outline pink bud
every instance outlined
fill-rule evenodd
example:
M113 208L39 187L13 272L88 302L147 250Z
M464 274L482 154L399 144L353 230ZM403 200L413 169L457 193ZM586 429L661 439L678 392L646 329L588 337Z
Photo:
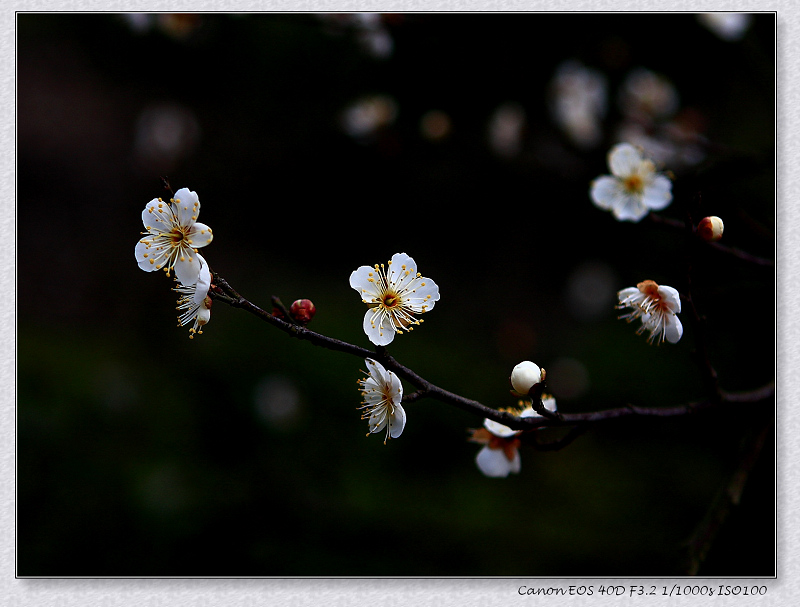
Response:
M310 322L316 311L315 305L308 299L300 299L292 303L289 312L292 318L296 321L304 325Z
M717 241L722 237L724 225L721 219L716 216L709 216L701 220L698 225L698 233L705 241Z

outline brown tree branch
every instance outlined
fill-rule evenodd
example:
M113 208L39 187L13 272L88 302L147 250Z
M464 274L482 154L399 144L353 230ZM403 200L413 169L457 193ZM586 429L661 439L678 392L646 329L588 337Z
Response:
M628 417L671 417L689 415L712 406L726 402L737 403L757 402L771 397L774 393L774 384L769 384L749 392L727 393L720 391L720 397L671 407L638 407L630 405L587 413L558 414L549 416L521 418L509 413L489 407L475 400L453 393L433 384L389 355L384 347L379 347L374 351L317 333L303 326L282 319L262 309L243 297L220 276L213 273L213 286L209 293L214 299L244 310L295 338L307 341L317 346L363 358L373 358L413 385L417 391L404 397L403 403L407 404L428 397L455 406L467 412L490 419L516 430L530 430L547 426L583 426Z

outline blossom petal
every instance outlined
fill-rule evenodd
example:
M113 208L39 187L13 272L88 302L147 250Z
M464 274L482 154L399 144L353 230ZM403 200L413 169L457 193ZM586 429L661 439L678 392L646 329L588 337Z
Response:
M438 285L433 280L426 278L421 278L411 285L412 289L404 299L407 304L414 312L421 313L427 312L431 310L440 297Z
M190 286L195 284L198 280L201 268L200 256L190 249L182 251L182 254L174 264L174 268L175 274L181 284L185 286Z
M199 305L204 301L210 287L211 281L211 275L208 265L203 257L198 254L197 257L201 263L201 267L197 279L195 292L193 298L193 303Z
M397 253L392 256L387 273L388 282L397 289L401 289L416 276L417 267L413 259L405 253Z
M369 367L370 378L379 382L386 382L387 376L387 372L383 365L377 361L370 358L366 358L365 361Z
M608 165L613 175L623 178L627 177L637 172L642 162L642 157L640 151L632 145L627 143L622 143L613 147L608 154Z
M671 190L672 186L670 179L663 175L656 175L643 191L643 201L646 206L653 210L660 210L668 206L672 201L672 194Z
M363 328L369 340L376 345L387 345L392 342L395 336L395 331L386 315L381 314L372 309L368 309L364 317Z
M205 224L196 221L188 232L189 244L194 248L202 248L209 244L213 239L213 234L211 229Z
M675 288L661 284L658 289L659 295L674 313L681 313L681 305L680 294Z
M147 231L156 234L170 231L173 225L174 216L171 208L169 204L158 198L153 198L145 207L142 213L142 219L143 225Z
M406 423L406 415L402 406L396 405L394 408L394 414L389 421L390 427L389 434L391 438L398 438L402 433Z
M617 201L616 206L612 207L612 211L615 217L621 221L626 221L639 222L648 212L648 208L645 206L640 197L632 195L626 195Z
M590 196L594 204L598 207L604 210L609 210L624 193L621 183L617 178L606 175L597 178L593 180L590 191Z
M378 407L373 411L368 420L370 433L377 433L384 429L389 421L389 416L386 407Z
M366 266L362 266L351 273L349 283L352 288L359 292L365 302L370 303L379 296L378 287L374 279L376 272L374 267Z
M634 298L638 298L641 294L640 290L636 287L630 287L620 290L618 293L618 299L621 304L625 303L629 299Z
M140 240L135 247L135 257L140 268L145 271L150 272L160 268L157 267L158 254L144 241Z
M518 432L498 422L488 419L484 419L484 427L490 432L494 435L503 438L507 438L516 435Z
M196 192L191 191L187 188L181 188L173 195L173 207L178 222L181 226L188 227L195 223L199 214L200 206L199 199Z
M516 452L513 459L509 460L502 449L492 449L485 445L479 452L476 457L476 463L481 472L485 475L489 477L499 478L506 477L512 472L518 473L521 467L520 454Z
M682 336L683 330L682 324L677 316L672 315L667 321L665 332L665 336L666 340L673 344L678 342Z

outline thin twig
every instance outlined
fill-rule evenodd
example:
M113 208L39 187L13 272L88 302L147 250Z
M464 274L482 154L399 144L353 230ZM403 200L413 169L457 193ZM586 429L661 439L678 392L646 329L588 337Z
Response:
M703 243L720 252L730 255L739 259L756 265L773 267L775 265L773 260L755 255L741 249L717 242L710 242L702 241ZM662 216L652 212L647 216L650 222L671 227L676 229L685 230L686 226L685 222L678 220ZM695 235L695 239L702 240L699 236Z
M705 319L699 312L694 299L693 288L694 252L699 242L691 215L688 211L685 226L685 232L687 241L686 254L686 287L684 299L689 305L690 316L694 329L694 342L695 346L694 355L707 391L708 396L713 400L719 400L721 396L717 372L711 362L707 344Z

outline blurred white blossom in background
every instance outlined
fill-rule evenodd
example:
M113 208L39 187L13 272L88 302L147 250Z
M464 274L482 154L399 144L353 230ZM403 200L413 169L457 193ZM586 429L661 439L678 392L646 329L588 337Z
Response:
M515 102L506 102L497 107L490 117L488 125L488 140L490 148L498 155L508 158L518 155L522 151L524 132L527 120L526 114L521 105Z
M376 94L358 99L345 108L340 117L340 123L344 131L353 138L360 139L366 139L381 129L390 125L395 121L398 111L397 102L390 95Z
M592 148L600 143L603 137L602 121L607 111L608 99L606 78L601 72L587 67L578 61L568 60L559 65L549 88L550 109L557 124L561 127L573 144L584 149Z
M156 102L145 107L138 116L135 125L133 150L136 161L141 170L149 174L153 172L168 173L173 171L180 160L193 150L200 140L200 127L193 110L176 103Z
M713 13L705 13L698 15L698 21L720 38L727 41L734 42L743 38L751 24L752 18L750 14L742 13L717 12Z
M590 196L595 205L601 209L611 211L617 220L638 222L651 210L660 210L668 206L672 201L671 182L667 177L656 172L654 162L643 157L641 151L634 146L623 142L613 147L608 154L608 164L612 174L599 177L591 183Z

